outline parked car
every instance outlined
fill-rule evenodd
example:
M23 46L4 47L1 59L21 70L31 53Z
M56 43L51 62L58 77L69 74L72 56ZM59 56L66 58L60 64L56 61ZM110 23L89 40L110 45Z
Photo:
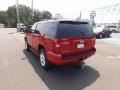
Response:
M32 25L29 25L25 27L27 28L23 31L25 32L28 32L28 30L31 30Z
M50 67L52 65L50 64L61 65L68 64L77 63L88 58L89 57L95 54L96 49L95 48L95 36L92 29L91 29L90 25L86 22L70 20L50 20L48 21L43 21L35 23L32 27L31 30L26 30L29 32L26 32L25 39L26 50L32 50L35 54L39 56L40 63L43 68L46 69Z
M19 23L18 25L17 23L17 31L23 31L23 33L26 29L26 27L23 23Z
M118 29L118 27L114 25L110 25L112 26L106 26L106 29L112 31L110 32L119 33L120 31Z
M108 29L107 29L103 26L99 27L96 27L94 30L94 34L95 32L96 38L102 39L100 38L110 37L111 35L111 31Z

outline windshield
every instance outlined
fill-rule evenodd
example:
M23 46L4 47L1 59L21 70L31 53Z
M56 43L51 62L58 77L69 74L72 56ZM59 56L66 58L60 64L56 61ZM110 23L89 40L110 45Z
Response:
M62 22L58 24L58 28L57 37L60 38L74 37L85 36L89 36L93 35L93 32L89 24L88 23L84 23L76 22L78 23L74 22Z
M108 26L108 28L117 28L117 26Z

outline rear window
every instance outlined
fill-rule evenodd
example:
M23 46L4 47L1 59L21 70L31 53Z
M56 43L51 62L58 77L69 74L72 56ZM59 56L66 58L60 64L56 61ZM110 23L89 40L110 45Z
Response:
M65 21L60 21L59 23L55 22L45 22L41 24L38 24L37 28L39 29L37 30L41 30L39 31L45 34L45 35L50 37L57 38L63 38L76 37L85 36L89 36L93 35L93 32L89 24L85 22L79 22Z
M84 22L79 22L65 21L61 21L63 22L59 22L58 26L57 30L58 28L56 35L57 33L56 37L59 38L63 38L74 37L85 36L89 36L93 35L93 31L88 23Z

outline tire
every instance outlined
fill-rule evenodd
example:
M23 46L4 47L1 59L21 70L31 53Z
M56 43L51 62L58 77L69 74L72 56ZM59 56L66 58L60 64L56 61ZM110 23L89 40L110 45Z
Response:
M48 60L44 49L40 49L39 52L39 59L41 67L46 70L50 69L52 66L52 65Z
M111 35L106 36L109 38L110 36Z
M81 61L80 62L75 64L75 67L80 68L84 68L82 67L86 65L85 64L83 60Z
M29 46L27 42L25 40L25 50L29 51Z

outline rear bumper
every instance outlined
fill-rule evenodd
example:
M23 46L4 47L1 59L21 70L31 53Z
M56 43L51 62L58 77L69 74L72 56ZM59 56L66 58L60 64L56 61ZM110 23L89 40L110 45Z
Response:
M71 56L63 56L60 54L54 54L56 53L48 52L46 53L47 55L48 60L54 64L59 65L68 64L80 62L82 60L86 59L91 56L95 54L96 50L95 48L92 49L86 52L79 54Z

